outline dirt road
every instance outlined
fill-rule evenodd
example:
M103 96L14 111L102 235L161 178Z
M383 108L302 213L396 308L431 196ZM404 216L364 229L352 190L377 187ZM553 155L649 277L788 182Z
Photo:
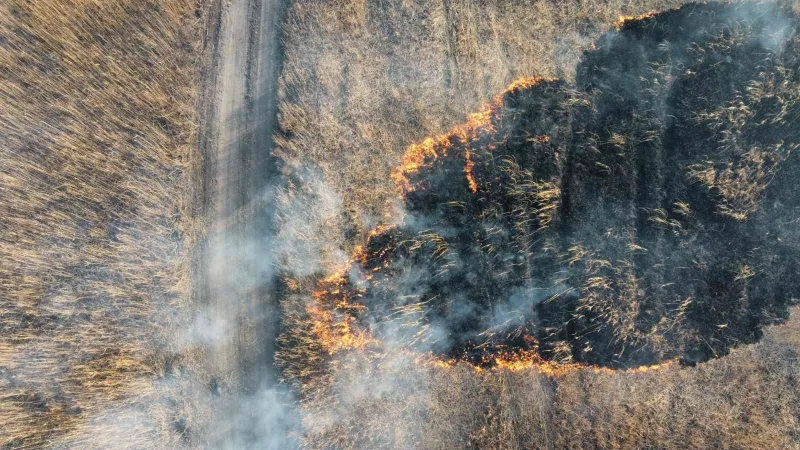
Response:
M222 385L234 392L226 414L232 417L241 415L243 399L276 382L273 366L273 346L278 326L278 309L271 294L273 274L271 261L272 211L271 189L276 183L277 170L271 156L272 134L277 122L276 108L277 84L282 55L280 34L281 0L216 0L210 11L206 42L207 64L203 82L204 96L201 106L201 151L204 157L202 208L208 231L207 240L196 254L195 281L196 302L206 308L199 333L211 348L213 372L223 374Z

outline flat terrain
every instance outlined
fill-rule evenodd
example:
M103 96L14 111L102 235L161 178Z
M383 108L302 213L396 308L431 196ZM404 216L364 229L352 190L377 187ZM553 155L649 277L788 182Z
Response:
M255 424L263 410L246 406L249 398L277 382L272 359L274 342L277 335L278 314L273 289L273 235L272 228L273 194L277 173L271 153L272 136L277 120L277 81L281 60L280 35L281 0L236 0L214 5L208 21L208 47L202 118L204 133L200 147L204 158L202 208L207 234L196 255L195 283L199 317L205 342L210 346L209 361L228 391L222 413L218 415L219 432L212 438L216 445L260 445L249 440L262 438Z
M331 358L330 353L364 343L345 319L306 308L320 298L319 276L330 277L330 291L339 296L343 289L334 273L348 277L348 257L378 223L391 223L404 214L391 174L410 144L420 143L466 121L515 79L524 76L558 77L573 83L576 64L583 51L621 16L634 16L681 5L670 1L485 2L420 0L399 2L292 2L287 15L286 54L280 88L280 134L276 151L289 182L279 201L279 235L302 241L281 254L290 295L283 298L284 344L277 359L300 394L305 448L409 448L441 449L600 448L638 449L643 448L799 448L796 393L798 314L781 326L767 328L758 343L734 349L730 355L691 367L673 363L652 369L621 371L587 369L555 373L524 366L479 371L464 363L425 368L403 352L346 352ZM359 312L358 305L342 302L335 306ZM351 340L335 341L337 330ZM440 190L451 194L450 186L442 185Z
M194 245L198 231L192 207L199 161L196 149L196 109L199 81L197 58L201 48L203 4L185 0L92 2L66 0L27 2L11 0L0 6L0 235L0 448L165 448L200 441L209 406L208 374L202 366L203 353L191 336L193 308L189 296L191 261L188 249Z
M288 9L286 23L286 57L281 78L280 103L281 136L276 151L288 173L297 166L321 175L313 183L321 184L337 198L340 210L335 214L322 207L302 225L303 232L322 249L322 263L330 268L343 263L339 249L346 248L348 253L358 241L348 238L354 233L363 236L375 225L400 211L390 174L409 145L442 133L480 109L517 78L535 76L574 79L576 63L583 51L621 16L630 16L681 5L680 0L542 1L472 1L431 0L366 2L344 0L330 2L294 1Z
M395 221L403 212L390 176L409 144L446 131L476 111L517 77L537 75L574 80L576 59L619 17L678 6L678 0L488 0L279 1L275 0L8 0L0 5L0 395L0 448L160 449L165 448L291 448L283 434L294 423L277 376L296 382L295 373L273 371L273 350L278 327L297 326L319 279L346 266L352 250L377 223ZM672 366L649 372L574 371L556 379L534 371L476 371L461 364L439 372L419 370L412 359L390 358L381 366L354 357L333 368L312 360L302 374L324 384L295 385L300 393L303 448L372 449L381 448L484 449L557 448L799 448L797 382L800 321L795 313L786 325L767 328L761 341L694 368ZM278 314L276 291L286 294Z
M270 424L257 421L264 411L246 401L263 385L275 382L270 356L277 314L270 310L269 189L275 167L270 160L271 134L276 121L276 82L279 66L279 1L200 2L172 0L163 2L142 1L90 2L77 1L5 2L0 8L0 177L0 294L0 448L89 448L242 447L266 437Z

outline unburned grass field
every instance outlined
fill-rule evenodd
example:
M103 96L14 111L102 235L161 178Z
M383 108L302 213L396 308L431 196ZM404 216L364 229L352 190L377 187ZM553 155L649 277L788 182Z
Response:
M192 307L188 295L190 262L188 250L196 237L192 205L197 165L195 111L199 86L199 52L202 40L202 4L187 0L149 1L9 1L0 4L0 448L162 448L193 442L202 426L193 403L204 397L195 351L180 342Z

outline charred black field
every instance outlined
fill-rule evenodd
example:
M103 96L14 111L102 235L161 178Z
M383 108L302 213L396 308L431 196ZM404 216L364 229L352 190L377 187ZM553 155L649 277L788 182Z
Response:
M0 449L77 449L462 450L645 449L800 450L800 55L800 0L742 0L697 4L679 0L10 0L0 3L0 290Z
M405 220L375 229L342 277L322 283L315 307L325 311L326 338L345 340L340 346L381 345L489 366L500 357L535 354L540 359L624 368L677 359L689 365L727 354L731 348L758 341L765 326L786 320L789 306L800 297L797 254L800 249L800 197L795 188L800 175L800 21L788 10L771 4L709 5L690 4L672 11L624 20L583 55L574 84L554 79L525 79L512 84L489 108L450 132L410 147L393 176L401 196Z

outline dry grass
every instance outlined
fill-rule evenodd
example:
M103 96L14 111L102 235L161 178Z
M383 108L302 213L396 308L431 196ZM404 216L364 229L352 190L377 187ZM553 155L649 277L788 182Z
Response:
M800 333L800 311L795 310L790 322L768 329L758 344L735 350L724 358L686 368L673 364L659 369L619 371L586 369L572 370L552 376L543 374L535 367L519 370L476 370L463 362L449 367L424 367L415 363L413 357L403 353L376 359L359 352L338 358L329 374L327 393L308 396L303 405L304 448L368 449L387 448L511 450L526 449L645 449L798 449L800 399L796 385L799 366L797 338Z
M195 113L198 90L197 54L201 42L200 23L194 0L142 1L113 1L51 0L28 2L12 0L0 6L0 237L0 444L9 448L139 448L173 446L194 438L186 433L197 429L200 418L186 415L203 396L187 396L186 391L205 391L192 367L194 351L180 346L174 331L185 327L190 306L186 297L190 272L188 250L195 238L191 207L193 174L197 167Z
M278 357L288 366L284 374L301 388L305 448L545 449L556 448L672 448L781 449L800 448L797 385L800 315L797 310L786 325L768 328L759 343L733 350L725 357L691 367L672 365L650 372L580 369L549 377L535 367L518 370L475 370L466 364L422 366L405 354L372 355L368 351L328 354L309 328L302 295L315 283L291 279L294 298L284 304L286 325L298 341L284 343L284 347L304 343ZM397 196L390 174L409 144L443 133L518 77L537 75L574 79L572 70L581 50L617 17L673 6L680 2L518 2L357 2L294 2L289 15L285 70L282 79L280 156L290 169L310 164L321 168L326 182L339 196L351 226L332 214L304 218L305 234L328 237L325 252L347 251L377 222L394 214ZM731 167L716 167L700 182L721 196L718 213L736 219L748 218L773 174L773 163L758 152L775 150L745 148ZM619 260L607 270L612 278L593 277L582 288L587 307L600 308L623 341L639 339L630 324L642 306L635 301L639 291L627 260ZM673 213L653 211L652 220L679 234L681 223L673 217L693 215L686 203L675 203ZM575 247L573 258L590 268L605 262L592 259L591 250ZM622 237L608 245L634 253L646 251ZM630 147L624 136L611 134L604 146ZM675 320L681 320L690 298L677 303ZM752 268L741 266L737 281L752 276ZM548 202L531 199L531 209L541 210ZM340 268L333 259L323 260L330 272ZM738 120L722 110L713 119ZM752 89L769 89L767 82ZM534 191L547 193L546 185Z
M322 168L327 183L341 196L345 215L362 235L393 210L397 197L389 175L408 145L443 133L485 104L517 78L528 76L559 77L571 82L579 55L621 15L631 15L678 6L682 1L665 0L557 1L390 1L372 2L339 0L335 1L296 1L290 5L286 34L286 57L280 92L280 123L284 136L278 140L278 154L290 167L309 162ZM333 235L333 245L353 247L320 224L320 234Z
M181 341L193 307L187 297L190 247L197 237L191 206L196 161L194 117L198 88L196 56L201 39L193 0L125 0L114 2L79 0L8 1L0 8L0 261L0 446L11 448L166 448L184 445L203 446L209 418L202 352ZM395 194L389 174L408 144L443 132L520 75L572 77L574 64L582 49L617 17L675 5L677 1L420 2L296 1L290 8L285 70L282 80L280 157L292 168L310 162L323 170L325 181L342 199L346 221L331 210L338 206L336 195L310 201L325 206L322 217L304 217L301 240L313 240L312 251L326 253L322 267L336 265L357 240L341 232L349 227L362 234L393 209ZM403 356L377 362L357 356L342 358L334 368L312 366L294 378L328 376L325 392L304 389L304 435L306 448L468 448L491 449L570 448L798 448L800 402L797 393L799 319L796 314L787 325L769 329L763 341L696 368L673 367L650 373L612 373L583 370L552 378L531 370L477 372L465 365L434 369L418 367ZM540 186L530 204L547 217L548 186ZM748 208L749 197L730 187L733 212ZM283 224L290 222L286 211L310 200L286 192ZM750 166L729 168L748 178ZM287 325L304 320L286 314ZM754 181L766 180L756 168ZM325 188L310 187L316 197Z
M795 375L800 367L796 337L800 331L800 314L796 310L788 324L767 330L762 341L749 347L736 350L729 356L692 367L676 367L645 374L618 374L574 373L557 380L558 389L555 396L556 448L582 449L587 448L795 449L800 447L797 434L800 429L797 419L799 401Z

